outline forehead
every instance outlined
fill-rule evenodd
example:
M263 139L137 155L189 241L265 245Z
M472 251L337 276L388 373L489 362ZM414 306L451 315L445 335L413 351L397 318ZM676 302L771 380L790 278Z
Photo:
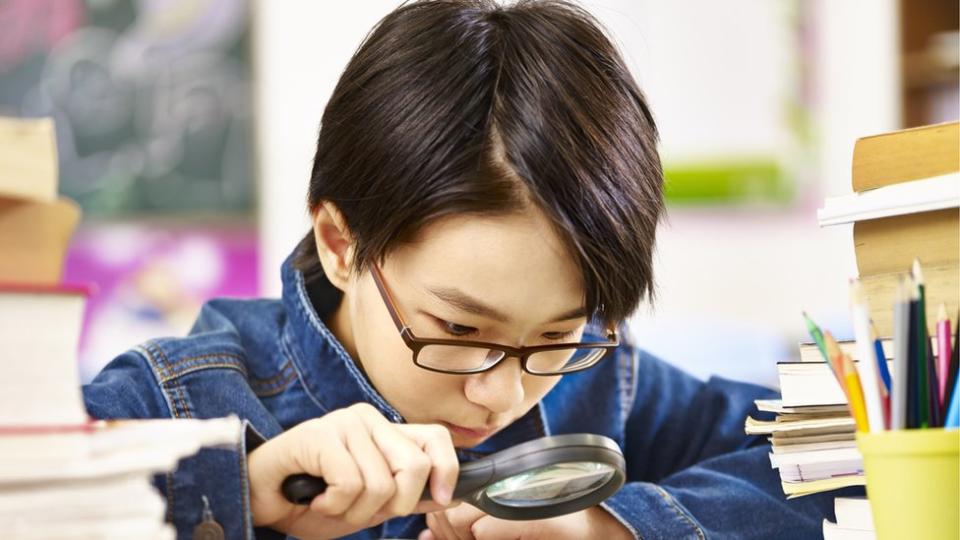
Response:
M419 288L456 288L469 295L497 305L518 319L528 320L541 315L550 316L582 306L583 288L580 271L575 260L546 217L538 210L529 208L525 211L501 215L456 215L439 220L423 228L415 240L399 248L387 258L386 265L404 276L404 281Z

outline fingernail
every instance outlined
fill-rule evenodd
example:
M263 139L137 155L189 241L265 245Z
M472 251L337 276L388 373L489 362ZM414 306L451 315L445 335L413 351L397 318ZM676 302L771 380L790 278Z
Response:
M449 488L445 487L441 487L437 489L436 498L437 503L445 506L451 503L452 496L452 492Z
M429 529L426 529L419 534L418 539L419 540L434 540L434 537L432 533Z

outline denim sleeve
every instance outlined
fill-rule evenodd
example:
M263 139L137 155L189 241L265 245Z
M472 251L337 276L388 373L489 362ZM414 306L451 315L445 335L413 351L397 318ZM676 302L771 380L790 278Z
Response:
M743 426L746 415L757 414L752 400L775 397L775 392L758 386L715 378L703 382L646 353L637 352L636 388L627 418L624 450L628 466L627 484L602 505L639 538L815 538L820 536L823 518L832 516L832 502L837 492L809 496L788 501L781 489L778 472L771 468L768 456L769 446L763 438L745 436Z
M235 448L204 448L197 455L181 460L175 471L155 477L154 482L167 501L167 521L174 524L178 538L191 538L194 527L203 520L203 496L207 498L215 521L223 527L227 539L255 538L250 515L246 457L247 449L262 441L247 419L243 419L245 435ZM101 371L93 381L83 387L83 394L88 413L98 419L146 418L162 418L181 417L171 413L171 407L147 360L138 351L130 351L116 358ZM257 530L256 538L283 538L275 532Z

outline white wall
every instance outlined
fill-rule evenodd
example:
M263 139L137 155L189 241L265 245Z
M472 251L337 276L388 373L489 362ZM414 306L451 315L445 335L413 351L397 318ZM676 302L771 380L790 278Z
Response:
M399 3L393 0L334 1L296 0L273 1L255 0L253 25L254 43L254 76L256 80L255 100L257 128L260 236L261 240L261 289L266 296L280 295L279 269L282 262L310 227L305 208L307 189L319 125L324 107L349 59L373 25Z
M806 309L828 323L843 325L847 278L856 274L849 230L819 230L814 218L821 196L848 193L852 145L857 136L894 129L899 123L895 57L896 0L816 0L816 80L819 189L808 190L796 208L784 211L674 210L661 233L657 267L660 298L653 315L642 309L633 326L646 346L684 364L699 375L714 372L773 383L771 352L784 336L801 337L800 309ZM721 152L781 143L774 116L781 113L775 101L783 83L776 66L790 59L776 32L783 30L783 3L760 0L677 2L595 0L584 3L614 34L649 98L661 127L666 155ZM371 26L396 5L397 1L332 2L259 0L255 15L257 97L263 290L270 295L279 295L278 266L308 227L303 207L315 140L323 106L346 62ZM699 339L680 339L686 328L706 328L717 325L745 345L730 350L750 358L717 366L720 336L698 331Z

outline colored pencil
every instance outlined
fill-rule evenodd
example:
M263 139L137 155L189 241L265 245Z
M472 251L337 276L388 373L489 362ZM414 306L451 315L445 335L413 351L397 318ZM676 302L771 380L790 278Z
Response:
M932 340L927 332L925 341L926 353L926 369L928 376L927 381L928 385L927 389L928 405L928 423L929 427L938 427L942 426L942 419L940 415L941 407L938 391L938 380L936 372L936 363L932 348Z
M953 429L960 428L960 387L960 377L954 381L952 395L945 419L944 426L947 428Z
M891 375L887 364L886 357L883 347L882 342L878 336L875 325L871 319L870 324L870 338L873 344L878 362L878 368L880 377L884 384L887 393L891 392L892 380Z
M848 405L858 430L862 432L868 432L870 428L865 407L864 396L857 369L849 355L841 354L844 377L846 385L848 397Z
M920 428L919 397L919 382L918 351L920 340L917 329L918 323L919 296L915 281L910 278L908 292L909 296L908 311L908 329L907 374L907 428Z
M870 322L870 338L874 347L880 383L878 384L880 393L882 410L884 422L884 429L890 429L892 419L891 414L892 403L891 402L891 388L892 382L881 340L877 337L878 335L872 319Z
M843 353L835 339L829 331L824 331L822 336L827 354L828 362L835 377L849 403L850 399L844 374L843 363Z
M894 352L892 385L891 392L892 403L891 408L891 429L903 429L907 427L907 375L908 367L907 362L909 346L909 299L907 290L910 285L908 276L901 276L896 290L893 316L894 320L893 337Z
M821 330L814 322L804 310L802 313L808 332L820 351L825 360L829 363L830 358L826 349L823 335Z
M880 387L882 383L879 373L876 355L876 350L870 336L869 315L868 303L859 280L851 280L850 285L851 303L854 333L859 361L856 366L860 376L860 382L865 404L867 418L870 432L879 432L884 430L885 423Z
M949 364L952 352L951 347L951 334L950 321L947 315L945 304L941 303L938 311L937 334L938 353L937 372L937 376L939 384L939 397L942 404L946 403L949 372L950 367Z
M912 274L917 286L918 294L917 325L914 330L917 338L916 349L918 378L916 382L918 393L917 399L919 427L930 427L929 374L927 368L927 343L929 339L926 320L925 307L925 288L922 271L919 259L914 259Z
M952 383L960 378L960 349L960 311L958 311L957 318L957 323L954 330L954 344L950 361L950 366L948 372L948 387L947 398L943 401L949 404L953 404L953 398L956 393L957 385Z

